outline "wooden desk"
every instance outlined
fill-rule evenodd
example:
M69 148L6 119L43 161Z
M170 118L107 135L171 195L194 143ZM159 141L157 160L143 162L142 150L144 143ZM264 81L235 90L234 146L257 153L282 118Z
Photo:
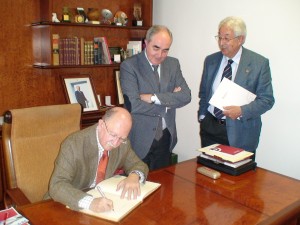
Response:
M171 167L149 173L149 180L161 183L161 187L144 201L141 205L120 222L120 224L133 224L146 225L150 224L169 225L197 224L224 225L241 224L250 225L268 222L279 213L284 211L300 199L300 182L296 180L268 171L262 169L258 169L236 177L222 174L221 178L215 181L202 175L197 173L195 169L199 166L194 159L171 166ZM46 201L22 207L18 209L21 213L29 219L32 225L64 225L91 224L95 225L100 224L115 224L113 223L89 216L75 211L71 211L61 204L53 201Z

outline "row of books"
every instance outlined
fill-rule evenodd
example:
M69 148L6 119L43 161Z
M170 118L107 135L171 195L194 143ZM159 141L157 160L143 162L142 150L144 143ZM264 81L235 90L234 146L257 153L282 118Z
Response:
M110 64L112 63L107 41L106 37L94 37L93 40L85 40L82 36L81 38L75 37L60 38L58 34L53 34L52 39L53 61L53 65L87 65L106 64Z

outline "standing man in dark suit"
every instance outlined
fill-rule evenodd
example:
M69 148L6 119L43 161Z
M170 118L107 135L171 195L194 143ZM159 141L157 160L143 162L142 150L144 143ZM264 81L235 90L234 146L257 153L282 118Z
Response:
M246 25L242 19L235 17L228 17L220 22L218 33L216 37L219 45L220 51L206 57L202 77L199 94L200 102L200 107L198 113L198 119L200 123L200 134L202 147L217 143L242 148L248 151L255 153L258 144L262 126L261 115L272 108L274 101L271 79L271 74L268 59L243 47L246 37ZM219 111L213 106L209 104L209 101L216 90L221 81L223 72L229 61L231 64L230 79L242 87L253 93L257 96L255 100L248 104L240 106L231 105L223 107L225 111Z
M88 100L86 98L84 94L80 89L80 86L76 86L75 96L77 101L83 108L87 108L87 104Z
M122 190L121 198L128 192L130 198L136 198L140 193L140 184L146 180L148 173L148 168L146 164L142 162L132 149L130 143L127 138L132 125L132 119L130 114L125 108L116 107L107 111L103 117L97 124L72 134L65 139L61 146L59 154L56 160L54 169L49 186L49 192L46 196L53 198L54 200L66 205L75 210L84 209L89 209L96 212L107 211L112 210L113 204L111 200L106 198L94 198L85 192L86 189L93 188L102 180L113 176L116 170L122 168L129 177L119 183L117 188ZM99 170L107 159L108 156L108 162L103 170ZM104 155L106 155L106 160L104 160Z
M156 169L170 165L171 153L177 142L177 136L175 120L176 109L184 106L191 101L191 92L184 78L183 78L178 59L167 56L172 42L172 34L166 26L155 25L147 31L145 43L146 47L144 51L127 59L121 64L120 73L121 86L124 95L125 105L133 117L133 127L129 135L133 148L141 159L148 164L150 170Z

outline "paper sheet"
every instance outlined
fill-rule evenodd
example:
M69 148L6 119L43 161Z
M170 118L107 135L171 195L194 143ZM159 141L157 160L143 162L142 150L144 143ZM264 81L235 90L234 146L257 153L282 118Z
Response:
M219 109L224 110L222 106L241 106L249 103L255 100L256 96L255 94L254 94L242 87L230 80L226 78L223 78L222 82L220 84L212 97L209 102L212 105L219 108Z

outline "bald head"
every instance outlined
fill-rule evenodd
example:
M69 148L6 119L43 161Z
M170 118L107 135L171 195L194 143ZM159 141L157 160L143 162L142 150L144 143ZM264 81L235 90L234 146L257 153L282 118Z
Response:
M102 119L106 121L108 122L106 123L119 123L124 125L125 126L129 126L129 130L131 129L132 123L132 118L130 114L126 109L119 107L114 107L114 108L107 110L105 114Z
M113 108L108 110L103 117L99 121L99 126L98 126L100 131L99 136L100 142L103 147L108 150L112 150L111 149L119 146L122 142L122 140L126 140L128 136L132 126L132 119L130 114L126 109L119 107L115 107Z

